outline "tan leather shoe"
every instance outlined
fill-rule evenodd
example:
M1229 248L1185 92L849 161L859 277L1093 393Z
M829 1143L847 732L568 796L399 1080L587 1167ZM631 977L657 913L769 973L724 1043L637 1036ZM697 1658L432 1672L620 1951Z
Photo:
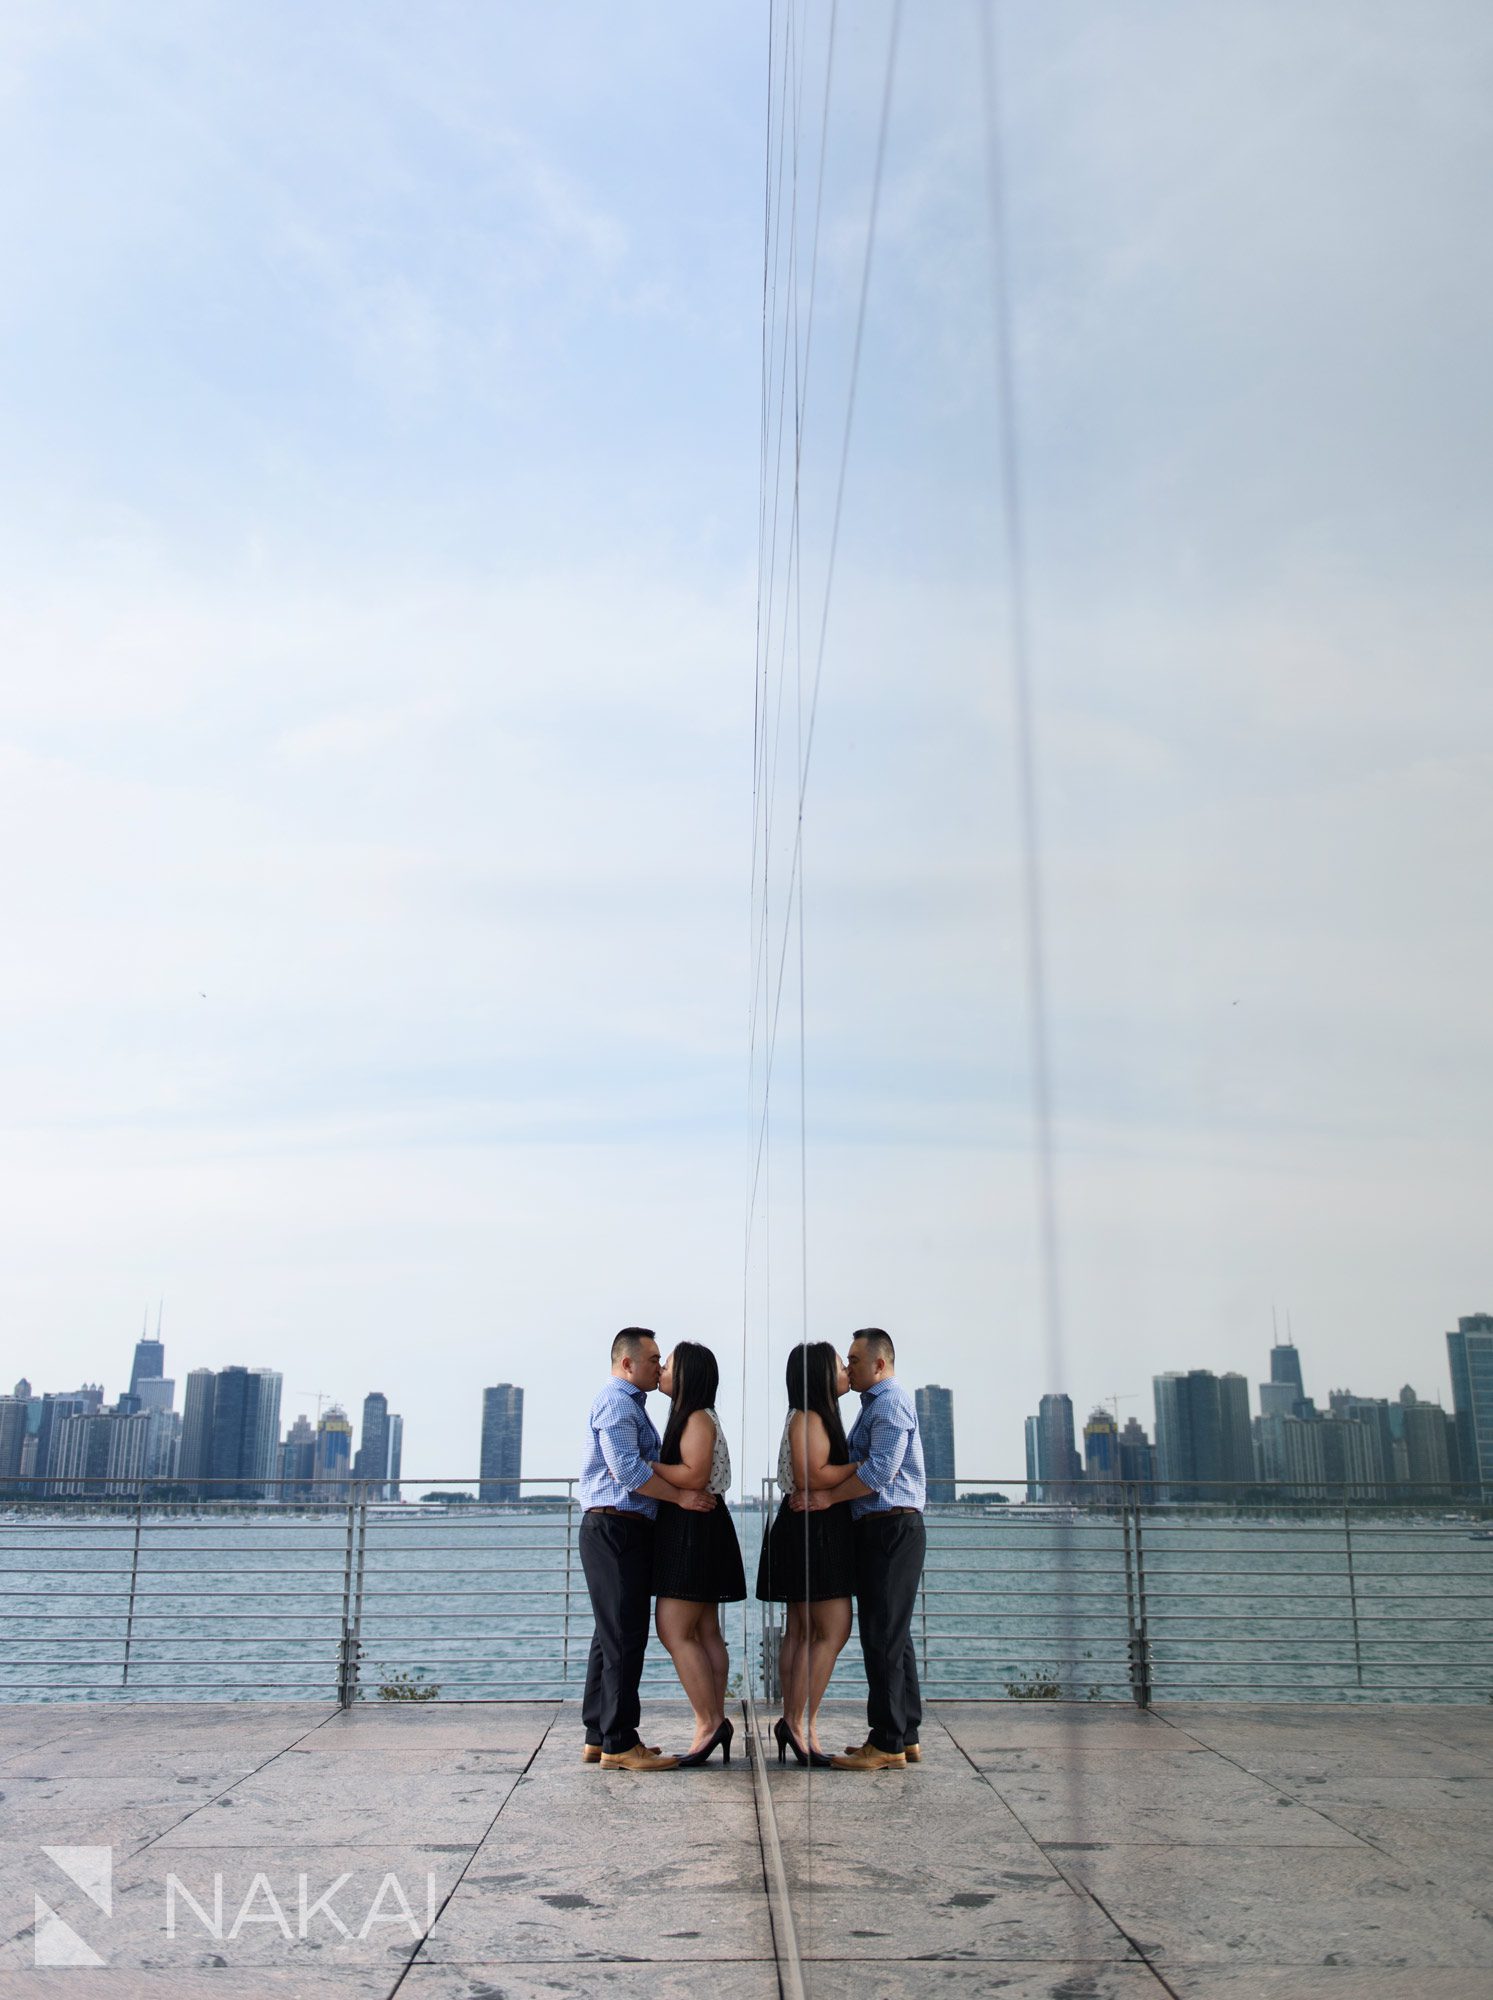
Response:
M601 1762L604 1754L601 1746L587 1743L583 1745L583 1753L582 1762L588 1764L596 1764ZM659 1754L659 1746L648 1746L651 1754L655 1756Z
M920 1745L905 1745L904 1755L907 1763L913 1764L922 1762ZM845 1746L845 1755L850 1756L857 1756L863 1751L875 1748L868 1738L863 1744Z
M832 1767L838 1770L871 1771L886 1769L906 1769L908 1760L905 1752L887 1753L870 1744L866 1744L851 1753L832 1758Z
M676 1769L680 1763L677 1756L660 1756L639 1742L623 1753L602 1753L601 1764L603 1769L621 1769L633 1771L659 1771Z

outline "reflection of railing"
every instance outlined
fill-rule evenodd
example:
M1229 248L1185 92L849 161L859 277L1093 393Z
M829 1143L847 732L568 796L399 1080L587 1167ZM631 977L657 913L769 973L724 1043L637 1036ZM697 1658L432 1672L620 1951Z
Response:
M1279 1497L1213 1487L1222 1499L1158 1504L1135 1487L1109 1486L1099 1502L1026 1502L1026 1482L961 1481L961 1500L928 1509L928 1553L913 1629L924 1691L940 1698L1131 1699L1143 1707L1155 1699L1483 1699L1493 1692L1493 1508L1474 1496L1452 1502L1446 1489L1389 1502L1343 1501L1341 1489ZM765 1618L761 1659L765 1690L775 1694L782 1607L771 1606ZM838 1665L831 1691L849 1693L863 1685L854 1639ZM776 1483L763 1485L764 1512L776 1507Z
M173 1498L160 1480L97 1499L50 1493L0 1500L0 1700L71 1699L401 1699L434 1689L449 1699L548 1699L581 1692L591 1631L573 1479L525 1480L515 1501L477 1501L451 1481L404 1482L406 1493L448 1491L445 1499L385 1503L360 1482L333 1479L326 1500L263 1501ZM1094 1505L1028 1503L1023 1482L960 1482L963 1498L928 1512L928 1557L913 1633L926 1692L941 1699L1482 1699L1493 1692L1493 1507L1475 1499L1344 1504L1339 1496L1164 1506L1123 1488ZM754 1677L772 1694L781 1606L724 1620L737 1659L744 1629ZM749 1581L776 1496L770 1480L757 1507L738 1513ZM650 1643L644 1688L678 1693L668 1658ZM861 1691L859 1649L851 1640L832 1687Z

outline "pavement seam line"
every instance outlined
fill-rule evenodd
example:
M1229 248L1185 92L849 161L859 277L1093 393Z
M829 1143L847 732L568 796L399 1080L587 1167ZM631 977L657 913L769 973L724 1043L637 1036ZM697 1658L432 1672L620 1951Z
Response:
M388 1992L385 2000L393 2000L424 1944L433 1932L469 1870L475 1857L544 1748L560 1716L561 1704L556 1702L541 1737L480 1838L473 1847L446 1896L442 1900L432 1922L415 1943Z
M760 1855L781 2000L806 2000L802 1968L774 1808L753 1696L747 1690L742 1696L747 1749L752 1767Z
M1171 2000L1179 2000L1177 1993L1142 1945L1125 1927L1094 1891L1080 1879L1075 1879L1045 1844L1033 1833L1014 1806L1004 1798L987 1773L979 1767L947 1725L940 1723L958 1751L975 1774L1019 1824L1027 1837L1074 1893L1092 1904L1123 1939Z

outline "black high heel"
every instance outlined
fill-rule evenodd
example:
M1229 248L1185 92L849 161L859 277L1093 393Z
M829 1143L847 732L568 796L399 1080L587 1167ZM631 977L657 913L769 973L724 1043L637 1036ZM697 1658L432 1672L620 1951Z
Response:
M732 1720L728 1717L719 1726L707 1744L700 1749L679 1758L678 1762L679 1768L692 1768L704 1765L718 1746L722 1749L723 1763L729 1764L734 1727Z
M786 1750L791 1746L796 1761L800 1766L808 1764L808 1755L799 1745L785 1718L780 1717L774 1724L773 1732L778 1748L778 1760L780 1764L786 1762Z

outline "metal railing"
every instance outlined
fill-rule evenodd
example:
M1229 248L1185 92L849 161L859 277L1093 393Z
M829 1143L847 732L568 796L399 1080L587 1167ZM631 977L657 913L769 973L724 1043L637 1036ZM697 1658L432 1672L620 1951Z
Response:
M157 1479L90 1498L79 1492L0 1497L0 1700L378 1699L548 1699L581 1693L591 1633L574 1479L523 1479L512 1501L472 1498L473 1481L406 1481L404 1491L445 1495L389 1502L378 1487L345 1479L316 1482L324 1497L209 1499ZM935 1698L1127 1700L1481 1700L1493 1695L1493 1508L1477 1497L1373 1500L1251 1494L1167 1505L1134 1488L1106 1487L1100 1500L1026 1501L1026 1481L960 1481L961 1499L928 1510L928 1556L913 1629L924 1689ZM750 1601L723 1622L739 1666L771 1694L783 1609ZM776 1505L770 1480L756 1505L736 1510L751 1588L760 1536ZM650 1641L644 1689L678 1692L668 1655ZM836 1693L864 1687L853 1638L836 1669Z
M960 1500L928 1508L927 1556L912 1629L921 1682L933 1697L1032 1700L1260 1700L1405 1701L1493 1699L1493 1507L1479 1494L1436 1489L1345 1500L1341 1489L1191 1487L1186 1501L1157 1501L1153 1489L1109 1483L1102 1499L1025 1500L1028 1482L959 1480ZM767 1606L762 1641L764 1688L775 1695L783 1607ZM839 1658L830 1691L848 1695L865 1687L854 1639ZM776 1480L763 1482L764 1509L776 1506Z

